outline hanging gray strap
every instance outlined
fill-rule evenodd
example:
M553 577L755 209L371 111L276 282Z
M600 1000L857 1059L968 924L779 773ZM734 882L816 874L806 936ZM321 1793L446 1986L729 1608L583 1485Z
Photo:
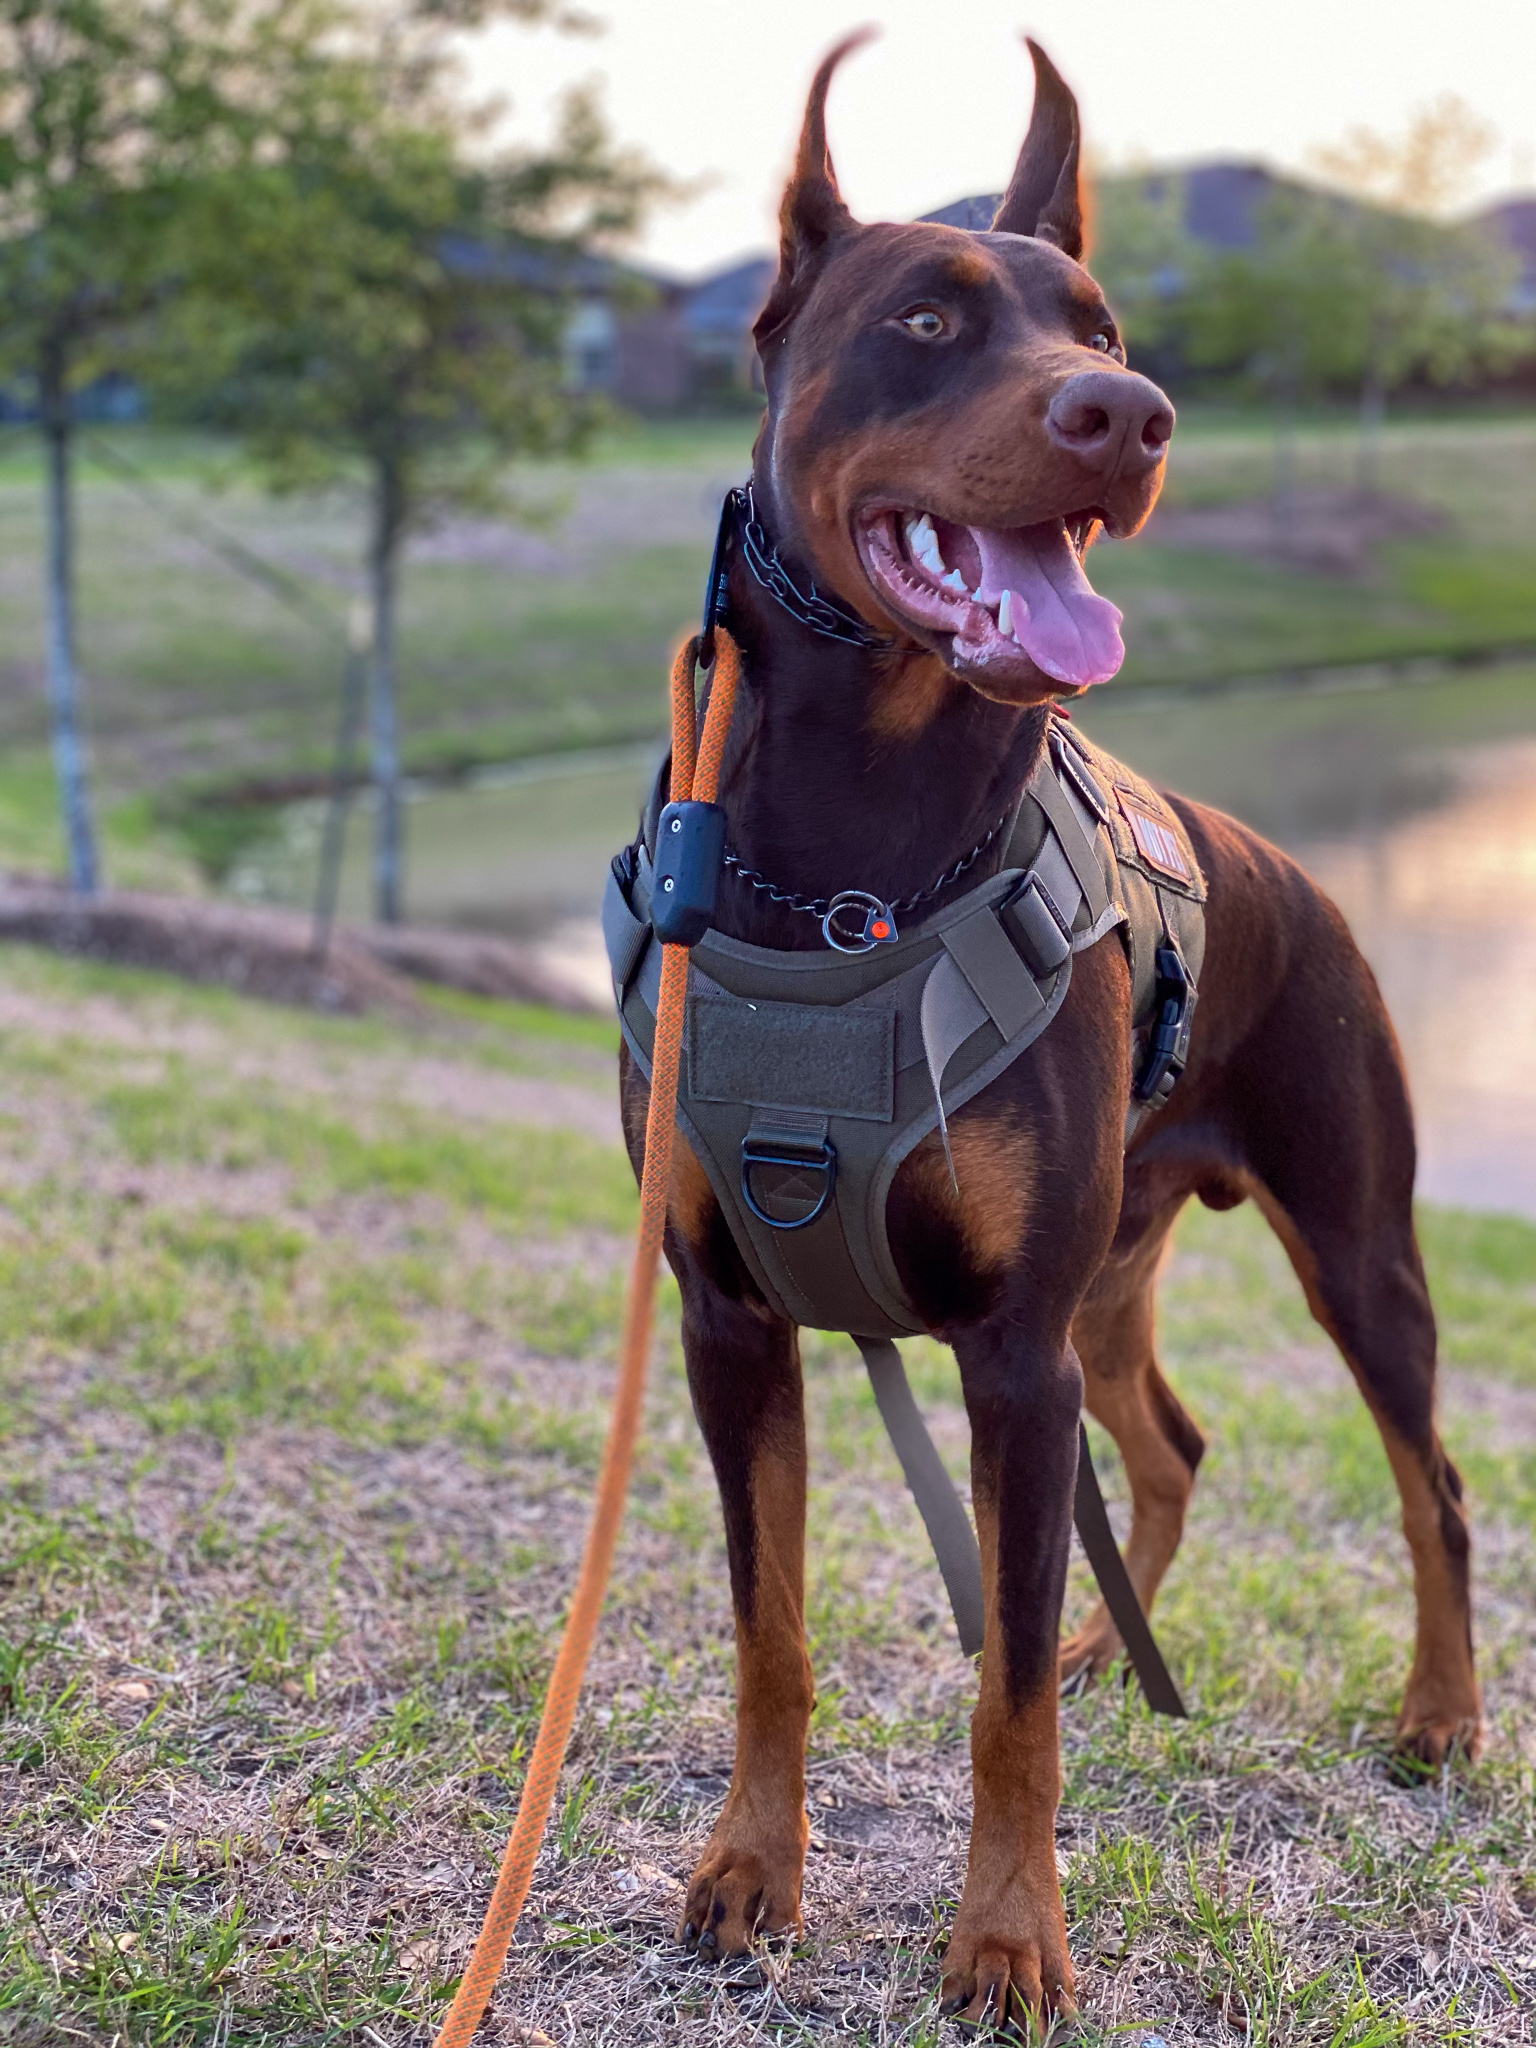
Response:
M970 1519L918 1410L896 1345L888 1339L857 1339L867 1368L879 1411L927 1532L947 1590L962 1652L969 1657L979 1654L983 1646L984 1613L979 1550Z
M939 955L923 987L920 1005L920 1030L938 1112L940 1130L947 1157L949 1140L943 1093L944 1073L953 1054L987 1019L986 1008L948 951Z
M1187 1719L1187 1710L1160 1651L1113 1534L1106 1507L1092 1461L1086 1426L1081 1424L1074 1516L1078 1533L1104 1599L1153 1712Z
M984 1607L979 1550L968 1514L928 1432L910 1388L899 1351L891 1340L857 1338L881 1417L927 1531L949 1598L960 1645L965 1656L978 1655L984 1643ZM1185 1719L1188 1713L1161 1653L1115 1540L1092 1461L1086 1427L1081 1424L1074 1518L1083 1547L1150 1707L1157 1713Z

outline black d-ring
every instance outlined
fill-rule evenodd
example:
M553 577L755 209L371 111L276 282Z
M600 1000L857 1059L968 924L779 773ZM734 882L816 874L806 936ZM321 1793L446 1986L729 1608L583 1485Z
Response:
M742 1140L741 1194L750 1212L759 1220L775 1230L788 1231L805 1228L821 1216L830 1202L836 1185L837 1152L829 1141L821 1141L816 1153L770 1149L756 1143L749 1137ZM824 1178L819 1199L809 1213L795 1220L783 1220L766 1212L754 1196L751 1185L752 1170L762 1164L820 1172Z

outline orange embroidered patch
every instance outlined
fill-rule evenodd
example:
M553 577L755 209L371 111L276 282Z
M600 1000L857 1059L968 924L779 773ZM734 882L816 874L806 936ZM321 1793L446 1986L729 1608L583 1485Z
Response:
M1139 851L1149 867L1187 884L1192 878L1190 866L1174 830L1122 787L1117 784L1116 795L1122 812L1130 828Z

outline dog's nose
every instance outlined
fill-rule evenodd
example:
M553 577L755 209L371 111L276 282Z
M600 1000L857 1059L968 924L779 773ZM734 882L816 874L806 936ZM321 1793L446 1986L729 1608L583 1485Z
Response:
M1117 475L1141 474L1162 460L1175 423L1175 410L1162 392L1147 378L1129 371L1083 371L1069 378L1053 396L1046 415L1046 428L1053 441L1085 462L1113 469Z

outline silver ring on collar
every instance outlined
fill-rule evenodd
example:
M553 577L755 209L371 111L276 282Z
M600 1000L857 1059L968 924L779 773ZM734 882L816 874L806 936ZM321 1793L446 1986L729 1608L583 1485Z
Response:
M895 919L889 906L872 893L854 889L842 891L833 897L822 920L822 932L829 946L844 954L862 954L879 945L894 942L898 935ZM846 921L842 932L835 927L840 915ZM847 924L857 924L856 935L849 936Z

